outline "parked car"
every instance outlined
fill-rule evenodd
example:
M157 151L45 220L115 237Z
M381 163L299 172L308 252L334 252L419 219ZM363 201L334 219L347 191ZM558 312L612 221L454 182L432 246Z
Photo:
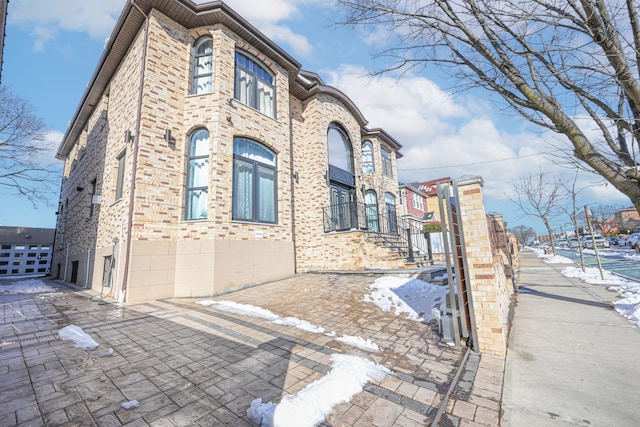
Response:
M610 245L617 245L619 244L619 240L618 236L610 236L606 239L608 240Z
M632 233L628 238L626 243L627 245L628 246L637 250L636 245L637 247L640 241L640 233Z
M569 238L568 241L568 247L571 248L575 248L579 247L580 243L580 240L577 238Z
M584 236L583 241L583 248L594 249L594 244L599 248L609 248L610 246L609 241L605 238L599 235L594 235L593 238L590 236Z
M618 246L627 246L628 241L628 237L618 237Z
M565 248L568 247L568 243L567 239L557 239L555 242L557 247L561 248Z

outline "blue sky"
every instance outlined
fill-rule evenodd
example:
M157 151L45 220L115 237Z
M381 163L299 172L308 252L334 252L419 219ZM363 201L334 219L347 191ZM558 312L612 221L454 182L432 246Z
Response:
M510 226L526 224L542 232L542 225L537 219L524 217L507 198L513 182L541 167L550 173L572 175L571 171L560 169L541 154L550 150L549 143L565 142L557 136L543 132L490 102L491 95L481 91L454 93L456 82L444 75L428 71L400 76L366 77L367 73L381 68L385 63L373 61L372 53L382 47L386 37L375 30L368 32L330 26L339 13L328 0L228 0L227 3L296 58L306 70L318 73L325 81L347 94L361 110L372 128L383 127L402 144L404 157L398 163L399 179L404 182L428 180L443 177L481 176L485 182L484 193L487 212L501 212ZM111 31L126 0L11 0L9 4L2 75L2 84L32 104L49 129L47 139L53 157L101 56L105 40ZM54 227L57 195L52 193L53 208L41 203L35 208L27 201L0 191L3 202L0 212L0 225L12 226ZM582 176L582 185L597 184L580 193L580 204L606 204L630 206L628 199L594 175ZM569 220L561 218L557 221L558 227Z

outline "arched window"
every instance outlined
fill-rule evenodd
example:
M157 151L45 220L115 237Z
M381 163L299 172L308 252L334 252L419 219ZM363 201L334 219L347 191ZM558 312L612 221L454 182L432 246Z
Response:
M193 66L191 90L191 94L197 94L212 93L212 67L213 57L212 36L202 36L195 41L193 47Z
M277 223L277 182L276 155L272 150L257 142L246 138L236 137L234 141L234 145L232 218L236 220L267 223Z
M270 117L275 118L275 90L274 75L267 68L254 59L243 53L235 52L235 78L234 97L240 102L253 108Z
M362 167L364 173L372 173L375 171L374 160L373 146L372 142L367 140L362 143Z
M207 218L208 206L209 161L209 133L207 129L202 128L196 130L190 135L188 145L187 174L185 217L186 220L198 220Z
M345 131L339 125L332 123L329 127L327 136L328 140L329 164L349 173L353 174L352 159L352 151L351 144Z
M367 229L374 232L380 232L379 221L378 206L377 195L374 190L367 190L365 193L365 209L366 215Z

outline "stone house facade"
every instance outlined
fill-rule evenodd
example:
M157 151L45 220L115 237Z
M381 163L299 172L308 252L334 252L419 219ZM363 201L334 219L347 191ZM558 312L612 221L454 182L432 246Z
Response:
M382 129L369 128L361 112L345 94L327 85L316 74L302 70L298 62L221 1L198 4L188 0L135 0L126 4L56 155L65 161L51 276L108 293L123 301L133 302L157 298L213 295L233 289L309 271L404 267L405 262L367 236L380 222L397 218L398 185L395 164L401 145Z

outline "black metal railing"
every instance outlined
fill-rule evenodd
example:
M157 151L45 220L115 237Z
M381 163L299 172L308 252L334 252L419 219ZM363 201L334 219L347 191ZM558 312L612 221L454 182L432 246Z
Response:
M382 214L378 210L378 206L355 202L349 202L328 206L323 208L324 233L354 230L366 231L374 234L376 239L396 251L411 262L415 261L416 257L426 257L429 253L429 248L420 224L414 224L396 216L395 209Z

